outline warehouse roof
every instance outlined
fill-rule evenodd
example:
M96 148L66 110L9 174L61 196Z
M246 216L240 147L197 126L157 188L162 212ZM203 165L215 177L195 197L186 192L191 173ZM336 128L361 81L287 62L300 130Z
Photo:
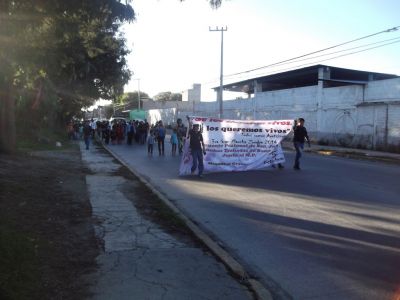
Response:
M254 93L254 86L255 80L261 87L261 92L269 91L317 85L319 80L324 80L324 87L330 87L357 84L365 84L369 81L395 78L400 76L389 74L364 71L341 68L318 64L304 68L278 73L263 76L223 85L224 91L241 92L252 94ZM319 68L324 68L329 71L330 74L329 79L318 79ZM214 90L218 90L219 86L214 88Z

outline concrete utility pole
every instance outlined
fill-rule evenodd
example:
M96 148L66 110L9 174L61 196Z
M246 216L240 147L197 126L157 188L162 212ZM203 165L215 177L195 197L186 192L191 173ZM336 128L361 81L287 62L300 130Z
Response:
M138 95L138 108L136 109L140 110L140 78L135 78L131 80L137 80L138 82L138 89L137 91Z
M138 80L138 112L140 109L140 79L136 79Z
M219 103L219 117L222 118L223 118L223 35L224 31L227 31L227 26L219 28L217 25L216 29L211 29L211 27L209 27L209 31L220 31L221 33L221 54L220 73L220 86L218 94L217 100Z

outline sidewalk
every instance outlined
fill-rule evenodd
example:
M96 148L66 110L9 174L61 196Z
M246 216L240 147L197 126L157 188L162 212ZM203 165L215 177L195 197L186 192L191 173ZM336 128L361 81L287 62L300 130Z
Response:
M99 269L96 274L89 275L90 279L97 284L92 287L93 299L169 299L173 300L180 299L253 299L253 295L245 285L241 284L231 276L225 266L212 255L197 244L189 237L183 238L167 231L158 224L151 221L136 208L138 201L146 201L138 191L143 188L143 184L138 179L121 176L121 165L100 147L91 144L90 150L85 150L82 142L80 143L82 159L92 173L86 177L87 184L95 226L96 234L103 246L103 252L97 259Z

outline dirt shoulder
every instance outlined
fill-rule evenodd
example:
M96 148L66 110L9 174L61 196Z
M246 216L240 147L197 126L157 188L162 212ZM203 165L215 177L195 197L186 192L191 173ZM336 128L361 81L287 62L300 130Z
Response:
M0 266L0 299L82 299L88 297L87 290L89 283L80 276L93 272L96 267L95 259L99 252L99 248L91 222L91 209L86 190L85 175L88 171L82 164L78 146L65 151L42 151L27 155L10 156L0 154Z

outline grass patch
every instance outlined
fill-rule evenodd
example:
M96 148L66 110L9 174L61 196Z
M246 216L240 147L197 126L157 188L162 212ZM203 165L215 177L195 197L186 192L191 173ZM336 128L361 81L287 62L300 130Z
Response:
M40 129L42 130L31 132L27 132L19 133L17 137L17 148L19 152L42 151L67 150L72 148L73 146L71 142L68 138L64 130L60 130ZM61 143L61 148L56 145L57 141Z
M153 198L153 208L155 212L156 217L165 221L172 227L176 229L177 227L181 230L188 230L187 226L177 213L176 213L161 200L153 194L155 198Z
M156 195L151 189L141 182L139 180L135 175L124 166L121 166L117 171L113 172L113 176L121 176L128 180L128 183L123 186L123 191L127 198L133 200L134 205L142 215L148 217L150 221L160 225L170 233L177 233L187 235L191 235L191 231L186 224L176 212L175 212ZM120 164L117 160L116 163Z
M0 225L0 298L5 300L10 299L37 299L42 298L41 289L42 291L39 270L39 261L36 253L37 241L28 235L17 231L10 226L5 224L3 219Z
M164 228L170 231L178 232L183 233L187 233L190 231L185 223L176 212L175 212L147 187L144 185L140 184L134 188L135 198L136 198L135 205L139 210L146 215L152 220L157 223L164 226Z

